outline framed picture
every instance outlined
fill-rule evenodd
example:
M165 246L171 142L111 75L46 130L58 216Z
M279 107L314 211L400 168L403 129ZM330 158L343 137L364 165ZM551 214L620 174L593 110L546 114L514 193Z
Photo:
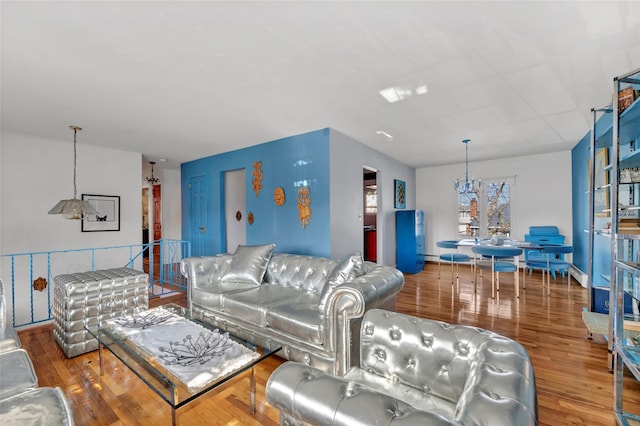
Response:
M395 209L402 209L406 208L406 185L405 181L399 180L394 180L395 194Z
M606 185L609 185L609 174L606 168L608 165L608 148L603 148L596 152L594 172L595 172L594 211L595 216L600 217L610 217L610 188Z
M83 217L81 228L82 232L120 231L120 196L113 196L89 194L82 194L82 200L87 201L97 210L98 214Z

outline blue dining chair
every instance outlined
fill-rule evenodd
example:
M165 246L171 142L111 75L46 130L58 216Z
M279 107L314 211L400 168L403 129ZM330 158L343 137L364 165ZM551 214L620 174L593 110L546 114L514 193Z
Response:
M475 270L480 269L491 269L492 275L492 298L495 298L496 291L499 291L499 280L500 272L514 272L514 284L516 296L519 298L518 258L522 253L522 249L517 247L484 245L476 245L471 247L473 253L481 256L479 261L477 255L474 259ZM474 284L477 280L475 278L476 271L474 274Z
M440 278L440 265L441 261L449 262L451 265L451 282L453 285L454 271L454 264L456 269L456 283L459 279L459 264L462 263L470 264L470 256L466 254L458 252L458 245L456 240L442 240L435 243L439 249L438 266L438 278Z
M556 244L541 244L539 250L541 255L527 261L525 265L525 269L532 269L530 270L540 269L542 273L542 278L543 288L545 285L545 274L546 276L547 295L550 293L550 279L552 274L555 279L555 272L560 272L567 275L567 291L570 291L570 263L564 259L564 255L574 252L572 245Z

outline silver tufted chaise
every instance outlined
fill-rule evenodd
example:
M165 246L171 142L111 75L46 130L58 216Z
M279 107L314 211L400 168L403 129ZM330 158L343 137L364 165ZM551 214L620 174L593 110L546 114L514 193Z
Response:
M240 246L236 253L183 259L181 269L184 276L188 278L188 302L193 314L243 339L266 346L282 346L278 355L290 360L298 361L335 374L344 374L352 364L357 364L358 346L361 320L367 310L373 308L395 309L396 295L404 286L404 277L397 269L364 261L358 252L339 260L324 257L277 253L271 255L272 245L264 246Z
M305 425L473 425L502 426L537 425L537 400L533 367L527 352L518 342L486 330L469 326L457 325L376 309L367 312L362 322L360 367L355 367L342 376L333 376L296 362L286 362L276 369L268 380L266 391L267 400L281 412L281 424L290 426Z

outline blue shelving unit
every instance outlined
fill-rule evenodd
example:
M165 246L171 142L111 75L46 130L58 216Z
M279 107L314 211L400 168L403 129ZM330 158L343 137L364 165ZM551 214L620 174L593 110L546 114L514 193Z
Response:
M422 210L400 210L396 212L396 266L401 272L414 274L420 272L424 269L424 214Z

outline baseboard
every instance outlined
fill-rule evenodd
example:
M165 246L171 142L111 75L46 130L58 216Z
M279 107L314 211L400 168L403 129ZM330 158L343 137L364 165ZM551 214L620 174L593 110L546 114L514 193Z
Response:
M588 279L588 275L583 272L575 266L576 265L571 264L570 272L572 277L583 287L586 288L587 286Z

